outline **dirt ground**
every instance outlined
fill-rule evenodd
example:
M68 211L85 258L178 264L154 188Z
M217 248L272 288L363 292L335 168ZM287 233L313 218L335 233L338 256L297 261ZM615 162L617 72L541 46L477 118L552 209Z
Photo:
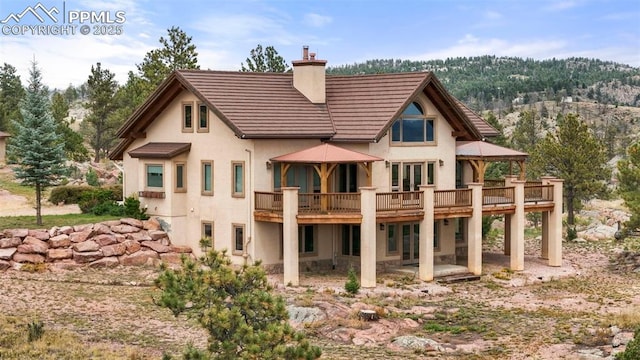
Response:
M581 359L593 352L606 356L620 350L611 346L610 324L623 323L620 319L640 312L640 273L617 273L608 266L615 243L567 243L564 248L564 262L562 267L549 267L539 257L538 241L528 240L524 272L507 271L509 259L496 250L501 248L500 241L485 246L483 277L477 281L449 284L421 282L409 274L380 273L376 289L362 289L357 296L348 296L344 291L345 274L337 272L303 273L300 287L282 286L282 275L269 275L270 280L290 306L318 309L319 318L306 323L293 323L297 328L306 332L315 344L323 348L323 359L419 359L427 357L442 359ZM111 347L134 347L148 359L160 358L163 352L178 354L187 343L205 346L206 334L190 319L173 317L168 310L153 305L155 268L121 267L113 269L49 270L41 274L12 270L0 273L0 314L42 319L46 328L70 331L77 334L88 344L105 344ZM405 334L435 340L435 346L410 350L396 345L392 340ZM378 321L364 322L357 317L360 309L372 309L382 316Z

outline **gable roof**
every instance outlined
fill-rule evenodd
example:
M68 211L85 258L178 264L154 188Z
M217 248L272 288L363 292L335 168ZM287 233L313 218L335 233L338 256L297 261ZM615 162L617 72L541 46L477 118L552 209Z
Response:
M270 159L271 161L295 163L305 163L309 164L324 163L350 163L367 162L380 161L384 159L378 157L351 150L346 149L328 143L324 143L316 146L291 153L275 157Z
M194 94L204 103L240 138L306 138L325 139L333 141L376 142L383 137L395 119L421 91L430 99L454 129L454 135L462 140L478 140L485 136L492 136L498 133L480 117L449 94L431 72L400 73L347 76L326 76L327 104L313 104L293 86L292 73L258 73L198 70L180 70L172 72L169 76L132 115L117 132L117 136L123 139L111 153L110 158L121 159L124 152L136 137L143 137L145 130L182 90L187 90Z

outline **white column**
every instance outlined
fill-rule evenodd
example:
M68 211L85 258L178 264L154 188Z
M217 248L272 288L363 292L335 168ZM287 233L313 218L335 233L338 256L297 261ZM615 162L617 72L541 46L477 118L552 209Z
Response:
M434 205L435 200L434 197L435 185L421 185L419 190L423 191L424 201L424 216L420 224L419 243L419 278L424 281L432 281L434 278Z
M549 182L554 185L553 192L554 208L549 217L549 233L548 256L550 266L562 266L562 222L563 200L563 179L554 179Z
M541 241L541 259L548 259L549 237L549 223L550 211L543 211L541 217L542 238Z
M472 190L472 215L468 222L467 234L468 244L468 270L475 275L482 275L482 205L483 201L482 196L483 183L470 183L466 185Z
M283 259L284 285L299 286L299 265L298 226L297 222L298 206L298 197L299 187L282 187L283 197Z
M361 201L361 212L362 216L361 231L361 286L364 288L376 288L376 243L377 239L376 224L376 187L360 187Z
M525 222L524 199L524 186L526 182L525 180L511 180L511 183L514 187L514 191L515 213L511 216L509 224L510 228L510 269L516 271L524 270L524 226Z

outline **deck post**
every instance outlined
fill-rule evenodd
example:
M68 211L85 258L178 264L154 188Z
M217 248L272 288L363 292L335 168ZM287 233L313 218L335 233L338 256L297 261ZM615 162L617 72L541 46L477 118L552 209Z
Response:
M553 196L554 206L553 210L549 215L549 234L548 257L550 266L562 266L562 222L563 200L563 179L553 179L549 182L553 185Z
M511 229L510 224L511 218L511 214L504 214L504 235L503 252L505 256L511 255ZM517 176L513 175L504 175L504 186L509 187L513 186L512 181L517 179Z
M512 215L509 223L510 229L510 269L514 271L520 271L524 270L524 228L525 222L524 199L524 186L526 182L525 180L512 180L511 183L514 187L514 195L515 211Z
M298 206L298 197L299 187L282 187L283 197L283 281L285 285L299 286L299 263L298 226L297 222Z
M472 190L472 215L468 222L467 234L468 242L468 270L475 275L482 275L482 210L483 202L482 193L483 183L470 183L466 185Z
M541 228L542 232L541 237L541 253L540 257L543 259L549 259L548 253L549 251L549 223L550 211L543 211L541 215Z
M434 277L434 221L435 185L421 185L420 188L424 195L424 216L420 224L419 243L419 278L423 281L432 281Z
M376 262L377 258L376 253L377 238L376 225L376 187L360 187L361 199L361 211L362 215L361 230L361 286L364 288L376 288Z

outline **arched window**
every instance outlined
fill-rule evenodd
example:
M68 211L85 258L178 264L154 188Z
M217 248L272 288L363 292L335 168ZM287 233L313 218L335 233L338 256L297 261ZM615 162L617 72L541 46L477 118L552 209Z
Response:
M425 143L435 141L434 119L427 118L421 106L416 102L412 102L405 110L400 117L400 118L395 121L391 129L391 139L392 143Z

